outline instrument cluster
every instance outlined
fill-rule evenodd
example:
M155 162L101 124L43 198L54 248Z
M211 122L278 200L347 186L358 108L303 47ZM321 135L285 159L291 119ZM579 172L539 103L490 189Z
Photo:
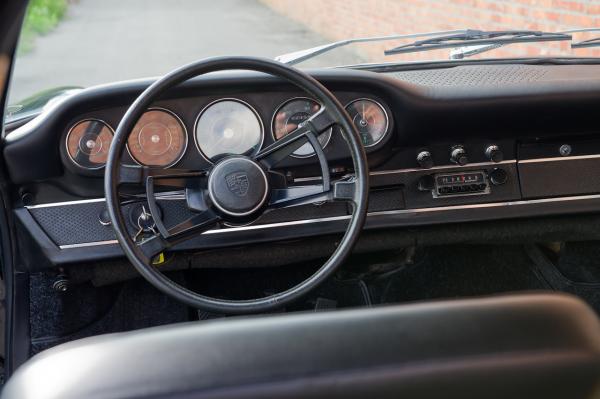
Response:
M250 103L237 98L220 98L206 105L195 117L191 138L182 118L172 110L162 107L149 108L140 118L130 133L127 142L127 150L132 162L140 165L167 168L177 165L188 151L188 143L193 141L197 152L204 160L213 163L229 155L241 155L254 156L265 144L265 124L259 113ZM115 127L98 118L87 118L75 122L70 127L64 139L65 156L71 166L81 171L97 171L105 166ZM385 107L372 98L356 98L349 102L345 107L360 135L365 148L375 147L389 134L390 120ZM272 113L271 122L267 127L270 131L269 142L279 140L296 129L300 124L320 110L321 106L316 100L305 97L291 97L278 105ZM293 153L291 157L303 159L315 156L315 150L307 143ZM317 138L324 149L330 144L335 128L331 128Z

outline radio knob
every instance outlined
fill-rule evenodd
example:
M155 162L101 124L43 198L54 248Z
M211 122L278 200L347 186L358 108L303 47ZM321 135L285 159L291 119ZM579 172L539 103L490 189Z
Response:
M431 153L428 151L421 151L417 156L416 160L420 167L427 169L433 167L433 161Z
M486 157L491 161L495 163L501 162L503 159L503 153L497 145L491 145L486 148L485 153Z
M450 160L451 162L462 166L467 164L468 163L468 159L467 154L465 150L462 146L456 146L458 147L453 147L451 151L451 156Z
M424 175L419 179L418 184L418 190L424 192L430 191L434 189L435 184L435 180L433 176L431 175Z

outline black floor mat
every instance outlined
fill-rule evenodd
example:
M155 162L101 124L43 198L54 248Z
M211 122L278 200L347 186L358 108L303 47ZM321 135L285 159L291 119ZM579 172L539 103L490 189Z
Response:
M76 339L101 334L133 330L143 328L180 322L189 320L188 308L160 292L144 280L136 279L125 283L102 287L93 287L90 283L73 286L65 293L57 292L51 288L52 279L49 275L41 273L32 275L30 281L30 317L31 355L53 346ZM178 280L178 276L171 276Z
M600 242L594 241L589 241L585 242L571 242L563 244L560 252L560 256L556 261L556 266L565 277L573 281L579 281L589 283L600 283Z
M282 267L226 269L198 269L188 271L187 279L190 283L190 289L202 294L219 298L236 299L246 299L259 298L286 290L300 283L314 273L321 266L320 262L310 262ZM332 306L335 301L335 308L370 306L370 300L368 290L363 281L359 279L342 280L332 278L305 297L286 308L285 311L298 311L315 310L320 299L322 304L326 299Z
M529 245L525 247L526 251L537 269L544 279L554 290L569 293L578 296L587 302L600 314L600 283L598 282L597 275L600 262L596 256L598 252L594 245L590 246L584 243L578 243L576 251L566 251L563 248L558 255L539 246Z
M410 301L443 298L451 298L483 295L522 290L548 289L549 287L532 266L532 262L521 246L453 245L424 248L417 252L414 264L402 266L397 270L378 277L370 281L369 285L373 298L379 303L396 303Z
M338 274L309 295L281 311L299 311L324 310L435 299L477 296L524 290L558 290L572 293L587 301L600 313L600 286L597 282L599 264L595 243L575 246L554 257L540 246L454 245L422 248L408 255L406 251L354 257ZM123 283L99 288L88 283L75 286L63 294L51 289L52 278L45 274L31 275L31 354L61 343L88 336L187 321L190 317L203 319L221 315L200 315L160 292L140 278ZM312 274L321 265L315 262L275 268L191 270L173 274L175 278L197 292L217 297L240 299L261 297L290 288Z

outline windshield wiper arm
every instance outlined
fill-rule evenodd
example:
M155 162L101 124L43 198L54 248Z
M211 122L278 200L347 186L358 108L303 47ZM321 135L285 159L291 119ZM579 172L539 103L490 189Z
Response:
M340 47L346 46L350 44L359 43L405 39L412 39L416 38L455 34L466 33L467 29L457 30L409 34L398 34L383 36L369 37L353 38L325 44L320 46L310 48L289 53L277 56L274 60L290 65L294 65Z
M578 48L595 47L600 46L600 37L596 37L591 39L585 40L571 44L571 48Z
M486 31L468 29L408 34L398 34L383 36L355 38L347 39L289 53L278 56L274 59L280 62L290 65L294 65L341 47L356 43L372 42L431 37L431 39L423 40L385 51L385 55L431 50L445 48L454 48L450 55L450 59L461 59L495 49L511 43L527 42L560 41L572 40L571 33L600 31L600 28L581 28L556 33L526 30ZM600 38L571 44L571 48L600 46Z
M481 48L479 52L490 50L498 47L492 47L495 45L500 46L505 44L514 43L534 42L571 40L572 36L568 34L537 31L523 30L491 31L468 30L466 32L457 34L445 35L428 39L416 41L412 43L396 47L384 52L385 55L391 55L404 53L417 52L448 48L467 47L489 45L489 48Z
M571 43L571 48L576 48L595 47L600 46L600 37L593 38L573 43ZM600 27L596 27L592 28L583 28L573 29L565 31L561 33L583 33L596 32L600 32Z

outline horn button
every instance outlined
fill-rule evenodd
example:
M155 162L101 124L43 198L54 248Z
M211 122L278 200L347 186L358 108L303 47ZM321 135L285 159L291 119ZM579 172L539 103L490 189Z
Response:
M268 182L267 177L264 171L256 162L244 157L231 157L223 160L216 164L210 173L208 181L208 190L209 196L212 202L219 210L228 215L236 217L242 217L250 215L262 207L267 198L268 190Z

